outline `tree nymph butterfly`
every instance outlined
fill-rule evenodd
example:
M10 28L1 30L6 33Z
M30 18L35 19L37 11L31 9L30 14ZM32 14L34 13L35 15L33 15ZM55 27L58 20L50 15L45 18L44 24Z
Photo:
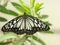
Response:
M19 16L13 19L7 23L2 27L2 31L5 32L13 32L17 34L24 34L25 33L31 35L29 34L33 34L37 32L38 31L46 31L50 29L51 28L42 21L35 17L29 15L28 16L25 12L23 16Z

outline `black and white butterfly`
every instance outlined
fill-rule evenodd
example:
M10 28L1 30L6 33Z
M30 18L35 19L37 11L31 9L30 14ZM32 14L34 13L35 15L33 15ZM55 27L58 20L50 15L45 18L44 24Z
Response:
M2 31L5 32L13 32L17 34L24 34L25 33L31 35L29 34L33 34L37 32L38 31L46 31L50 29L51 28L42 21L35 17L28 15L26 13L22 16L19 16L13 19L7 23L2 27Z

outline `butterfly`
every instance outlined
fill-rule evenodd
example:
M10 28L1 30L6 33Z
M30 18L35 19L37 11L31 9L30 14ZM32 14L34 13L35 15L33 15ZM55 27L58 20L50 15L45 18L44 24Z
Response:
M17 34L24 34L25 33L29 35L36 33L38 31L46 31L50 29L50 27L44 23L44 22L40 20L36 17L31 16L26 14L25 12L23 16L19 16L13 19L4 25L1 30L4 32L13 32Z

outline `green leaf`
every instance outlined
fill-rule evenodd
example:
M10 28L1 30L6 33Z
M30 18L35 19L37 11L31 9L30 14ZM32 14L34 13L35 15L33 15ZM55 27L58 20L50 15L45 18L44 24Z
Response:
M1 5L0 6L0 12L11 15L16 16L17 16L19 15L15 12L11 10L7 9Z
M31 7L34 7L35 0L30 0L30 3Z
M42 45L46 45L42 40L33 35L32 38L36 41L42 44Z
M52 24L47 21L43 23L46 23L44 24L51 26Z
M55 32L48 30L50 31L41 31L44 33L53 34ZM41 33L41 32L40 31L40 33Z
M35 43L31 40L28 39L28 41L32 44L30 45L35 45Z
M40 13L38 14L37 12L36 15L37 15L39 19L44 19L48 18L48 15L40 15Z
M0 17L0 22L4 22L8 20L2 17Z
M41 15L40 19L44 19L48 18L48 15Z
M36 3L35 8L35 12L38 12L41 8L43 4L44 3Z
M28 7L27 4L26 4L21 0L20 1L21 6L26 10L24 11L28 14L31 14L30 11L29 5Z
M12 2L12 5L19 11L23 13L25 12L25 9L20 5L14 2Z
M13 44L16 45L23 45L26 40L27 40L28 36L26 34L24 37L15 43Z
M0 45L7 45L4 43L0 43Z
M41 15L37 13L36 14L39 19L40 19Z
M0 37L0 42L4 42L5 40L10 39L17 38L18 37L17 34L10 32L8 33L7 33Z
M13 43L11 42L1 42L0 45L6 45L10 43Z

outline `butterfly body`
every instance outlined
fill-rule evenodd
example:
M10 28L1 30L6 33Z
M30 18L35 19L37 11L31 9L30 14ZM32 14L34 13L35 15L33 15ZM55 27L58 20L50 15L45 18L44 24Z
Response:
M28 15L24 14L23 16L19 16L13 19L7 23L2 27L2 31L5 32L13 32L17 34L24 34L25 33L31 35L29 34L33 34L37 32L38 31L46 31L50 29L50 27L48 25L44 24L44 22L35 17Z

